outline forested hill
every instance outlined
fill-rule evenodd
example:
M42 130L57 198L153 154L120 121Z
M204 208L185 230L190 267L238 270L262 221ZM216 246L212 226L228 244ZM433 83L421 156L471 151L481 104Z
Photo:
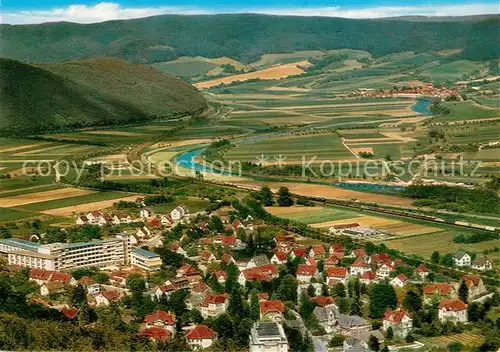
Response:
M26 135L46 131L91 126L120 124L146 121L156 118L167 118L179 115L194 114L206 108L206 101L200 92L188 83L150 67L117 59L96 59L55 64L32 65L13 60L0 58L0 135Z
M406 51L424 52L445 49L464 49L460 57L471 60L483 60L500 57L500 48L497 44L498 29L500 16L485 16L431 20L401 19L367 19L361 20L338 18L281 16L246 14L227 14L223 15L194 15L190 16L168 15L128 20L111 21L87 25L63 22L34 25L0 25L2 40L2 55L9 58L39 62L53 62L72 59L84 59L102 56L110 56L136 62L147 63L171 60L180 56L229 57L247 62L253 61L263 54L295 51L299 50L347 48L365 50L377 55Z

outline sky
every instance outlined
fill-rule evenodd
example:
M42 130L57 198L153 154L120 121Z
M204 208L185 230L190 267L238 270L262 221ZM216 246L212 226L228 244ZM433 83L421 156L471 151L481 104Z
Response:
M139 1L129 0L116 0L102 1L80 0L0 0L0 23L25 24L61 21L84 23L93 23L116 19L124 19L144 17L165 14L181 14L256 13L279 15L320 16L354 18L374 18L415 15L432 16L456 16L500 13L500 2L496 0L391 0L232 0L143 0Z

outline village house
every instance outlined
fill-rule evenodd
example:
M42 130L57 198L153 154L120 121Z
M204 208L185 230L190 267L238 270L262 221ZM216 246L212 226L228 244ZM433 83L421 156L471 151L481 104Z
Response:
M40 287L40 294L45 297L49 295L50 294L57 294L66 292L66 285L63 284L59 282L46 282L48 283L43 283Z
M205 325L195 325L190 331L186 333L186 339L189 345L195 348L200 348L202 349L210 347L214 343L217 338L217 334L211 329Z
M371 330L364 332L360 333L353 336L350 336L344 340L343 345L343 351L350 351L355 352L366 351L370 351L370 340L371 336L374 336L380 344L384 343L385 339L384 335L378 330Z
M462 301L458 299L454 299L452 300L441 300L439 304L438 311L438 317L441 323L448 321L455 323L459 322L466 324L468 321L467 309L467 305Z
M354 229L359 227L360 225L357 223L348 223L344 224L338 224L334 225L329 228L329 233L332 234L341 234L342 232L343 231L349 229Z
M230 263L235 264L236 262L233 257L230 253L224 253L222 257L222 262L229 264Z
M333 297L329 296L316 296L310 298L310 301L315 302L318 307L327 307L334 306L335 302L335 300Z
M266 255L261 255L251 258L251 260L247 263L246 267L247 269L252 268L258 267L269 264L270 262Z
M464 275L461 279L458 288L462 282L464 282L468 289L468 300L472 300L483 295L487 293L487 290L481 278L481 277L473 275Z
M227 277L227 275L225 271L220 270L213 273L214 278L221 284L225 284Z
M379 233L377 230L366 228L358 227L354 227L356 228L351 228L342 230L341 233L343 235L359 238L363 238L370 237L377 235Z
M172 241L169 246L169 250L170 250L185 257L187 257L187 253L182 247L179 241Z
M77 317L77 316L81 309L73 307L69 307L67 304L60 309L61 314L62 312L67 319L73 319Z
M361 283L364 284L369 285L376 280L377 276L376 272L374 272L370 270L371 271L366 271L361 274L359 278Z
M88 294L96 294L100 292L100 284L95 281L94 279L89 276L84 276L78 280L78 284L82 285L86 290Z
M312 280L311 279L317 276L319 276L318 270L317 270L316 266L303 264L299 264L297 268L296 274L297 280L301 283L308 283Z
M389 262L383 264L378 268L377 272L377 276L380 278L385 278L390 276L390 274L394 269L391 263Z
M422 264L420 264L415 270L415 274L419 280L426 280L429 274L429 270Z
M472 269L481 271L485 271L492 270L493 266L492 262L487 258L485 257L477 257L472 263Z
M283 327L280 323L268 321L260 321L254 323L250 331L249 342L249 352L287 352L289 349L287 338Z
M170 212L170 216L173 221L178 221L187 215L189 212L187 208L183 206L180 205L176 207Z
M152 326L154 327L147 328L139 332L138 335L139 336L145 337L153 341L164 341L169 339L171 334L169 330L160 327Z
M349 315L339 314L336 318L335 327L335 331L345 336L351 336L366 332L371 330L372 326L370 322L363 318L355 315Z
M371 255L369 262L370 264L374 263L379 267L384 264L389 263L389 264L392 263L389 254L383 253L378 253Z
M201 314L204 319L209 317L214 318L226 312L229 300L228 298L229 294L207 294L205 298L201 304Z
M101 291L101 292L93 296L95 300L95 304L97 307L102 306L109 306L111 302L116 301L118 301L121 297L120 293L116 291Z
M306 251L306 249L300 248L295 248L297 249L293 249L290 254L290 259L293 260L298 257L303 258L305 258L307 254Z
M271 261L271 263L274 264L278 265L282 265L286 264L288 260L288 255L284 252L279 250L272 256Z
M353 249L349 255L346 257L351 258L356 258L360 257L364 259L368 258L367 257L365 250L362 248L356 248L358 249Z
M293 249L293 248L295 244L295 236L290 234L281 234L283 235L278 235L274 237L274 240L276 244L276 248L283 251L288 252Z
M329 286L333 286L337 284L338 283L346 284L349 277L348 269L344 267L331 267L326 270L326 280Z
M151 211L147 208L143 208L139 211L139 215L141 219L145 219L149 218L149 217L152 213L152 211Z
M146 328L159 327L169 331L172 335L175 334L175 330L176 328L175 324L176 322L176 318L174 313L167 312L159 310L154 313L146 315L144 321Z
M336 244L332 244L329 249L329 254L332 255L336 253L345 253L345 250L343 244L339 243L334 243Z
M270 320L280 322L283 320L283 314L285 310L284 303L280 300L264 300L259 302L260 310L260 320Z
M151 231L148 227L144 226L137 230L136 235L140 240L146 239L151 237Z
M76 225L82 226L83 225L87 224L88 220L86 216L77 216L76 221Z
M426 285L423 289L424 304L431 304L431 302L435 302L436 304L443 299L453 299L458 298L458 293L456 288L452 284L446 283L431 283L433 284Z
M268 264L258 267L254 267L247 269L241 271L238 277L238 283L243 286L245 285L246 281L261 281L270 282L274 278L278 276L278 268L273 264Z
M464 267L471 266L471 256L467 253L464 251L459 251L453 254L454 265L458 267Z
M363 258L364 257L357 257L350 267L350 275L353 276L359 276L363 274L365 272L371 271L371 267L370 266Z
M170 216L162 215L159 219L161 225L164 226L169 227L173 225L173 222Z
M413 325L412 319L407 311L403 309L398 309L391 311L386 311L383 318L383 329L386 333L390 326L393 331L395 337L402 338L406 338L411 332Z
M189 264L185 264L176 270L176 275L178 278L183 277L190 281L195 281L200 279L201 278L200 273L197 269L193 267Z
M309 257L311 257L318 260L326 257L326 252L324 247L322 246L324 245L315 245L313 246L312 246L309 252Z
M33 268L31 268L29 274L29 281L33 281L37 283L39 285L41 285L48 282L52 272L43 269Z
M326 268L334 267L339 263L339 259L335 256L334 255L330 255L328 258L324 259L323 264L324 270L328 269Z
M395 287L398 287L403 288L408 281L408 277L407 277L403 274L399 274L399 275L393 278L390 282L391 285Z
M178 290L177 289L175 285L169 284L170 285L162 284L164 285L157 286L154 290L150 295L152 301L155 297L158 302L163 296L168 297L174 292Z
M324 307L316 306L313 311L313 314L316 318L321 326L322 326L326 333L330 334L330 333L334 332L335 328L336 321L336 317L339 313L337 307L334 305L330 305Z
M210 263L216 261L216 257L215 256L212 252L208 250L204 250L201 254L200 257L200 261L206 263Z

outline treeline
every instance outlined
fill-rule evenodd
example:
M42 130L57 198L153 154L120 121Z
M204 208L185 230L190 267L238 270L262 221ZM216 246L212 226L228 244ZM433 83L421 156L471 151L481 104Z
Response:
M330 55L319 59L315 58L310 58L308 61L312 63L313 65L308 68L307 71L314 71L321 70L326 67L333 63L348 59L348 54L337 54L335 55Z
M461 243L470 244L476 243L493 240L499 240L500 238L500 234L496 233L480 232L482 233L476 233L469 235L467 235L461 234L453 237L453 242L457 243Z
M421 185L417 184L408 186L403 193L407 197L418 200L414 205L423 206L430 206L434 208L445 209L460 212L468 212L470 211L488 213L498 213L500 209L500 204L498 196L494 190L482 188L475 188L471 189L457 186L435 185Z

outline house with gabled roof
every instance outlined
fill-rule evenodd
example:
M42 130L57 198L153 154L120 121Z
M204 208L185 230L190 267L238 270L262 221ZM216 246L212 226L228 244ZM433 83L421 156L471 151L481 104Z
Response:
M350 267L350 275L353 276L359 276L363 274L364 272L371 271L371 268L369 264L365 261L363 257L357 257Z
M63 272L52 272L49 279L49 283L60 283L64 285L68 285L75 286L77 285L77 281L75 280L71 274Z
M116 291L101 291L101 292L93 296L95 298L96 306L109 306L110 303L114 301L118 301L121 297L120 293Z
M325 270L330 267L334 267L338 264L339 260L336 256L332 255L329 256L329 257L323 260L323 265Z
M424 303L429 304L434 301L436 303L443 299L453 299L458 298L458 293L457 288L453 285L449 283L432 283L423 287L423 291Z
M458 251L453 254L454 265L458 267L466 267L471 266L472 259L470 255L467 252L463 251Z
M200 257L200 261L207 263L210 263L216 261L216 257L215 256L212 252L208 250L204 250L201 254Z
M415 275L421 280L426 280L429 274L429 270L422 264L420 264L415 270Z
M175 285L171 284L164 284L156 287L151 295L151 299L155 299L159 301L162 297L162 296L169 297L173 292L177 291L177 287Z
M405 286L408 281L408 277L403 274L399 274L390 281L390 284L395 287L399 287L401 288Z
M307 254L306 251L306 249L302 248L296 248L291 251L290 256L291 260L293 260L298 257L303 258L305 258Z
M195 348L200 348L202 349L210 347L214 343L217 338L217 333L205 325L196 325L186 333L186 339L189 345Z
M283 314L285 310L285 304L280 300L264 300L259 302L260 310L260 320L270 320L280 322L283 320Z
M472 269L480 271L485 271L492 270L493 268L493 263L487 258L483 256L482 257L478 257L473 261L472 262Z
M374 272L370 270L371 271L366 271L361 274L359 278L360 282L363 284L369 285L374 282L377 278L376 272Z
M403 309L398 309L396 310L389 310L384 313L383 322L383 330L386 331L390 328L392 328L395 337L404 338L410 334L412 330L412 319L407 311Z
M52 272L47 270L35 268L31 268L29 272L29 280L35 282L39 285L41 285L48 282L50 278Z
M304 264L299 264L297 268L296 274L297 280L301 283L308 283L310 282L312 278L319 276L319 274L316 266Z
M332 306L335 304L335 300L333 297L329 296L314 296L316 297L311 297L309 300L313 302L315 302L318 307L327 307Z
M187 208L185 206L179 205L180 206L176 206L170 213L170 216L173 221L178 221L187 215L189 212Z
M140 240L146 239L150 237L151 237L151 231L148 227L144 226L137 230L136 235Z
M468 289L468 300L472 300L483 295L487 293L487 290L485 286L481 277L474 275L466 275L462 276L458 287L460 287L461 283L464 281Z
M215 271L213 274L214 278L221 284L224 284L226 282L227 276L226 272L222 270L218 270L220 271Z
M338 283L346 284L349 277L348 269L344 267L331 267L327 269L326 270L326 280L329 286L332 286L337 284Z
M161 327L153 326L154 327L147 328L139 332L138 335L139 336L145 337L153 341L164 341L169 339L171 335L170 331Z
M185 257L187 257L187 253L182 247L179 241L172 241L169 245L169 250L170 250Z
M69 319L75 319L80 311L80 308L70 307L66 305L60 309L60 312L63 313L64 316Z
M159 327L168 330L171 334L175 334L175 329L176 317L174 313L168 312L161 310L157 310L155 313L149 314L145 316L144 321L146 328Z
M226 263L227 264L231 263L235 264L236 262L232 255L229 253L224 253L222 257L222 262Z
M279 250L275 252L270 261L271 261L271 263L278 265L283 265L287 263L288 261L288 257L287 253L280 250Z
M329 249L329 254L338 253L344 253L345 251L344 245L340 243L334 243L336 244L332 244Z
M226 312L229 301L229 295L226 293L222 294L207 294L205 298L201 304L201 314L205 319L209 317L214 318Z
M445 299L440 301L438 309L438 317L442 324L447 321L455 323L459 322L465 324L468 322L468 316L467 305L462 301L458 299L449 300Z
M322 245L313 245L309 251L309 257L311 257L315 259L321 259L325 257L326 256L326 252L324 246Z
M362 248L355 248L357 249L353 249L349 255L346 257L351 258L356 258L361 257L365 259L367 258L367 256L365 250Z
M389 277L391 272L394 271L394 267L392 266L391 262L385 262L378 268L377 272L377 276L380 278L384 278Z

